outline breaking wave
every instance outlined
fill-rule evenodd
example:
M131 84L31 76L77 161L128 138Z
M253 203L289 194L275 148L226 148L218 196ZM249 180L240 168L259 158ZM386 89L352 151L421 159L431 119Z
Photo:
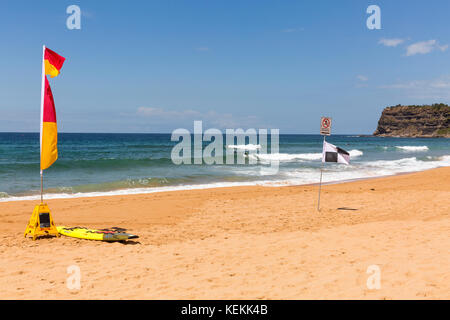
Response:
M259 145L252 144L248 144L246 145L227 145L227 148L233 149L246 150L256 150L261 148L261 145L257 144Z
M404 151L411 152L420 152L427 151L430 149L426 146L397 146L395 147Z
M322 153L302 153L298 154L280 153L268 154L250 154L249 157L257 160L264 161L282 161L280 162L287 161L307 161L318 160L322 159ZM363 155L363 152L357 149L349 151L350 157L358 157Z

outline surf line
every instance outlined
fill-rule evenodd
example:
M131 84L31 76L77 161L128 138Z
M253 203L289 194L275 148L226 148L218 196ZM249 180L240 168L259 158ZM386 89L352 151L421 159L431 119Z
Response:
M215 307L205 307L201 306L197 307L196 306L192 306L189 303L187 307L182 307L181 310L181 314L184 315L208 315L210 318L213 317L215 311Z
M183 128L179 128L173 131L171 137L171 142L179 142L172 147L171 156L172 163L176 165L186 164L203 165L201 164L214 165L220 165L224 164L224 160L226 165L245 164L248 157L248 164L253 165L257 164L257 157L251 157L251 155L258 154L268 154L268 129L261 129L257 130L253 128L248 129L244 131L242 128L225 130L225 138L219 129L212 128L208 129L203 132L203 125L202 121L194 121L194 132L192 136L189 130ZM270 154L279 154L279 129L270 129ZM269 168L264 166L259 169L265 174L277 174L279 169L279 160L271 158ZM225 160L223 155L224 150L223 145L224 137L227 146L244 146L241 148L227 148L225 152ZM210 143L203 148L203 142ZM257 149L253 146L259 146ZM245 146L252 146L246 148Z

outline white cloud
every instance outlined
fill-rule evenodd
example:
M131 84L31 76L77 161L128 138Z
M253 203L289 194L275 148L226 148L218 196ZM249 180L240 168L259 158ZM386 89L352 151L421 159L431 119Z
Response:
M415 43L408 46L407 49L406 56L412 56L418 54L427 54L437 49L438 50L443 51L447 50L448 46L449 45L439 45L438 41L433 39L434 40L431 40L420 42Z
M405 41L404 39L394 38L389 39L385 38L381 38L378 43L388 47L395 47L404 42Z
M81 9L81 14L83 18L87 18L90 19L94 18L94 13L90 11L87 11L83 9L82 11Z
M366 76L362 75L357 75L357 79L363 82L365 82L369 80L370 79Z
M407 96L411 98L433 100L429 103L441 100L450 101L450 76L435 79L429 80L416 80L404 82L400 82L393 84L380 86L383 89L398 90Z
M438 80L433 82L429 85L433 88L437 88L450 89L450 80L444 81L446 80Z
M439 47L437 48L443 52L447 50L449 46L450 45L445 45L439 46L440 45L436 46Z
M364 88L368 87L367 81L370 79L367 76L363 75L357 75L356 77L358 81L357 82L355 85L356 88Z

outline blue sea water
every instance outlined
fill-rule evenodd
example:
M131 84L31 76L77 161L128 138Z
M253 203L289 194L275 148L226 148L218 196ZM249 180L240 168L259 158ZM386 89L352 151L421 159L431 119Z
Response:
M171 141L171 134L115 134L61 133L58 138L59 158L53 166L44 172L44 185L46 198L55 198L154 192L172 190L241 185L265 185L272 186L317 183L320 176L322 141L322 135L280 135L279 153L273 154L250 154L246 157L257 160L255 164L213 165L200 164L176 165L171 161L171 150L177 142ZM323 181L328 182L388 175L406 172L410 172L450 165L450 139L393 138L371 137L352 135L332 135L326 140L350 152L351 160L350 165L325 163L324 168ZM0 133L0 201L37 198L40 190L39 161L39 133ZM272 175L265 174L260 168L270 166L270 160L279 160L279 171Z

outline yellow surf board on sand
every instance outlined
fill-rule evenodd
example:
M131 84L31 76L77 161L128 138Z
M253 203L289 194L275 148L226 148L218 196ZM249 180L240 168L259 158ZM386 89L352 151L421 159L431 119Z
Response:
M105 241L124 241L130 239L134 239L139 238L138 236L124 232L126 230L119 228L115 227L108 229L92 229L81 227L72 227L58 226L57 229L60 234L71 237L83 239Z

